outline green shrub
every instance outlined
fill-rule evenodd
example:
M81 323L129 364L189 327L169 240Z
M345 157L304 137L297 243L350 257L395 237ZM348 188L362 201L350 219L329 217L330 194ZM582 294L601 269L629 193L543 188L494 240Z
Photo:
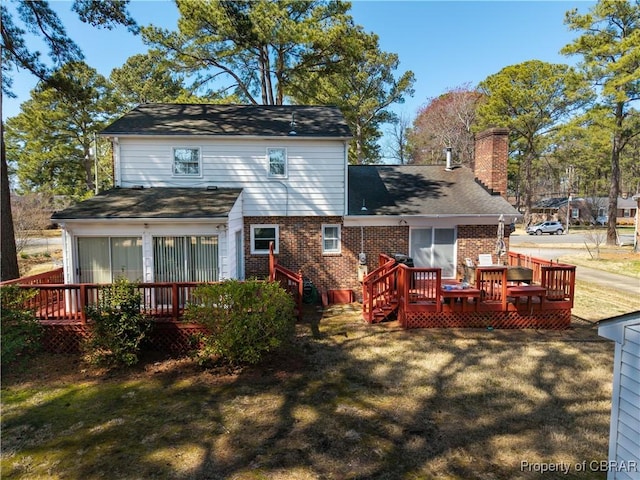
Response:
M185 316L188 321L199 323L207 327L209 333L202 336L199 356L203 361L217 355L232 364L248 363L253 364L260 362L266 353L279 349L288 343L293 336L295 321L293 300L278 284L253 280L242 282L235 280L229 280L216 284L203 285L195 289L192 300L186 309Z
M25 358L39 350L41 346L40 341L44 330L31 310L25 309L25 303L38 293L34 290L25 290L13 285L9 285L0 288L1 322L1 361L2 365L10 364L20 358Z
M91 334L85 343L85 349L91 362L113 366L131 366L138 362L142 342L151 327L151 321L140 313L141 295L134 285L124 278L119 278L110 285L101 287L96 305L87 307L86 312L92 327Z

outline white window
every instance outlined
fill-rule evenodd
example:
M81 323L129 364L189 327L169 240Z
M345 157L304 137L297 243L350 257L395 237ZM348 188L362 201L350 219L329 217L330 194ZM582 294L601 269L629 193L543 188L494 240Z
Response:
M279 253L279 229L278 225L252 225L250 233L251 241L251 254L269 254L269 246L271 242L274 242L274 253Z
M285 178L287 175L287 152L285 148L268 148L267 153L269 168L269 177L281 178Z
M218 280L218 236L166 236L166 237L153 237L154 273L154 282L209 282Z
M579 217L579 209L577 208L572 208L571 211L571 218L576 219L580 218Z
M341 253L341 230L340 225L332 225L328 224L326 225L322 225L322 250L323 254L328 254Z
M627 208L623 209L623 214L624 218L630 218L631 216L631 210Z
M193 147L182 147L173 149L173 174L177 176L201 176L201 164L200 149Z

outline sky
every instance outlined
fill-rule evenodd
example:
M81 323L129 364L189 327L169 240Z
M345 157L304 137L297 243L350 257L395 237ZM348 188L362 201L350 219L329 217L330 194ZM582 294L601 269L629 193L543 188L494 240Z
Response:
M414 96L406 99L405 103L391 109L412 121L420 107L448 90L465 85L473 86L505 67L534 59L552 63L574 64L580 59L561 55L560 50L578 36L578 32L570 32L564 22L565 12L575 8L585 14L596 2L551 0L541 1L424 1L354 0L352 4L351 14L355 23L363 26L365 31L377 34L382 50L398 54L400 61L398 74L411 69L416 79ZM147 48L140 39L123 28L100 30L81 23L71 9L71 1L54 0L49 3L60 17L69 35L83 50L86 63L105 76L109 75L112 69L122 66L131 55L147 52ZM174 3L168 0L131 0L130 11L140 26L150 24L174 30L177 24L178 13ZM15 99L3 96L2 109L3 120L20 113L20 104L29 99L30 91L36 84L35 78L26 72L13 75ZM32 48L42 48L31 42Z

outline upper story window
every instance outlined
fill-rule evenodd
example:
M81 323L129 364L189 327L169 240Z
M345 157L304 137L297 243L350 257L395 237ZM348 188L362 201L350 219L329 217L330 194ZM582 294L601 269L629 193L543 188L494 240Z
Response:
M341 232L340 225L335 225L327 224L322 226L322 250L323 254L341 253Z
M201 176L201 163L200 148L192 147L173 148L173 174L177 176Z
M282 178L287 177L287 152L285 148L268 148L267 151L269 173L269 177Z

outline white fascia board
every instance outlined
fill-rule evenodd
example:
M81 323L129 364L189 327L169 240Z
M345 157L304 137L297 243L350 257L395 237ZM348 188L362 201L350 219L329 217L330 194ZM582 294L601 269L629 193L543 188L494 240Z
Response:
M123 133L119 132L116 134L98 134L98 136L109 138L149 138L166 139L187 138L192 139L196 138L201 139L225 139L248 140L269 140L273 141L294 140L316 140L321 141L325 140L334 141L350 141L353 137L350 136L346 137L342 136L334 137L312 136L297 135L275 136L253 135L214 135L192 134L163 135L151 134L146 135L138 133Z
M394 226L403 225L416 226L428 224L467 225L497 225L500 214L479 214L475 215L463 214L435 214L431 215L368 215L356 216L352 215L344 217L344 226ZM511 219L506 219L508 223Z
M634 326L640 326L640 317L636 311L635 318L628 318L625 316L622 318L609 321L606 320L598 325L598 335L607 339L615 341L616 343L623 344L625 339L625 327Z
M71 218L63 219L57 219L55 222L62 226L73 223L80 224L135 224L146 223L150 224L199 223L226 224L228 221L228 217L213 217L191 218L148 218L141 217L137 218L106 218L76 219Z

